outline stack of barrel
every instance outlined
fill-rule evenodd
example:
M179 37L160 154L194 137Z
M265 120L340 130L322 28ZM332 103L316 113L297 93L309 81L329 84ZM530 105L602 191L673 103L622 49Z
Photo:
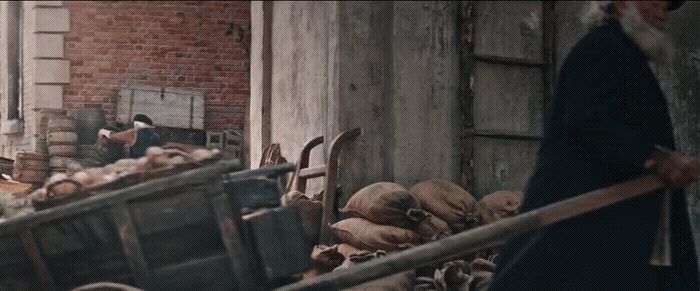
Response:
M13 179L23 183L32 184L37 187L41 187L46 179L49 171L48 162L48 156L42 153L28 152L19 152L16 156L13 171Z
M48 153L50 157L49 164L51 175L58 173L65 173L68 169L68 165L74 161L73 159L76 153L78 137L76 131L76 123L73 118L66 116L57 116L50 119L48 126L47 133Z

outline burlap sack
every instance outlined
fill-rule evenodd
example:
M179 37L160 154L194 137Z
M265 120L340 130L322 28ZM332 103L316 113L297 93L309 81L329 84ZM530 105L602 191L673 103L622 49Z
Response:
M495 272L496 268L496 264L493 262L489 260L481 258L478 258L474 260L469 264L472 271L478 271Z
M423 242L426 242L438 240L448 236L452 234L452 231L447 223L437 217L424 210L425 216L418 225L416 229L417 233L421 236Z
M336 236L343 242L360 249L373 251L380 250L393 251L408 248L416 245L420 243L420 236L414 231L398 227L383 225L379 225L362 218L349 218L333 224L331 228Z
M424 276L416 278L413 290L430 291L440 291L455 290L465 283L469 281L470 277L469 274L471 271L468 263L463 260L456 260L458 261L453 261L442 264L441 267L435 268L430 276Z
M353 195L341 211L350 215L366 219L378 224L389 225L411 229L417 225L417 221L408 215L410 209L417 209L420 207L417 200L406 190L400 185L392 183L383 182L370 185L362 189Z
M365 283L343 290L348 291L402 291L411 290L415 276L415 271L407 271L400 273L396 274Z
M475 223L473 213L476 201L472 195L454 183L445 180L437 179L432 179L421 182L415 185L409 190L412 195L418 199L422 209L426 210L442 220L448 223L454 232L459 232L469 228L473 227Z
M435 271L435 275L434 276L436 284L440 290L452 290L466 282L470 279L469 272L470 272L469 265L464 261L446 262L441 269Z
M323 245L318 245L313 248L311 256L311 260L314 268L320 274L331 271L339 266L346 260L345 256L338 251L338 245L329 246Z
M318 242L322 216L322 202L313 200L299 191L293 191L286 194L282 198L282 205L289 207L296 207L300 214L305 235L310 246L314 246Z
M492 193L485 196L476 204L475 213L480 225L488 224L504 218L510 217L518 214L520 209L523 194L522 192L504 191L499 191Z
M463 283L458 289L460 291L487 291L489 288L493 279L493 272L477 271L473 271L470 275L469 281Z
M353 265L359 263L366 262L375 258L381 257L387 255L386 251L380 250L373 252L363 250L349 255L345 257L347 259L341 265L333 271L348 268Z

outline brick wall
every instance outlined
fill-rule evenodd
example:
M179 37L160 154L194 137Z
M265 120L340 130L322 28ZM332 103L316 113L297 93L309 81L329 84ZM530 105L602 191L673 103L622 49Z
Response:
M70 82L64 89L64 107L69 109L84 108L103 108L107 113L108 120L114 118L118 91L121 86L128 84L138 84L203 91L206 97L206 111L205 128L210 129L243 129L245 104L249 94L249 65L250 3L227 1L65 1L71 16L71 30L65 37L65 58L71 61Z

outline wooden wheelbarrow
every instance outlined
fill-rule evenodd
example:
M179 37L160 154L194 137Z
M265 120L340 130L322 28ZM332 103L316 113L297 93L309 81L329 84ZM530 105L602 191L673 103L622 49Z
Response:
M288 184L287 191L297 191L305 193L307 184L307 180L325 176L325 187L324 187L322 220L320 234L319 242L323 244L328 244L332 242L333 237L329 226L337 221L337 217L335 207L337 193L336 192L338 185L337 181L338 175L338 161L341 149L350 141L362 133L361 128L354 128L354 129L343 131L332 141L326 164L309 167L309 162L311 150L324 142L324 136L319 136L309 141L302 149L294 172Z

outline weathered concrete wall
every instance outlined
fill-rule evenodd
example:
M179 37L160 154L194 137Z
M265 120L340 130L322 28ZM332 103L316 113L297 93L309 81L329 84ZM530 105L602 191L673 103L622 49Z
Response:
M662 86L668 97L671 114L674 122L676 139L679 150L695 157L700 157L700 33L698 29L700 25L700 3L688 0L685 5L675 12L672 12L669 26L675 48L674 60L671 66L660 68L659 73ZM691 211L696 232L696 245L700 244L700 188L697 184L687 191L689 204Z
M273 10L272 53L272 143L281 142L283 155L290 161L296 161L299 151L305 142L320 134L327 138L323 148L312 155L312 163L322 163L331 141L340 131L362 126L364 132L347 150L343 156L340 181L346 193L351 193L370 183L380 181L395 181L410 187L416 181L436 177L459 182L460 166L459 133L462 125L458 95L459 67L457 17L457 4L450 2L324 2L320 3L298 2L275 2ZM251 149L261 142L252 139ZM260 158L252 155L253 163Z
M318 136L324 135L327 129L327 109L328 100L335 98L333 85L335 77L332 73L336 65L334 53L336 45L333 26L337 26L336 2L275 2L272 14L272 49L271 143L280 143L283 155L290 161L296 161L300 150L307 141ZM311 164L323 164L325 146L312 152ZM310 190L320 183L311 183Z
M263 139L263 94L264 63L263 54L264 20L265 14L262 1L251 2L251 43L250 80L251 96L248 106L249 122L247 135L249 144L249 150L248 161L251 167L257 166L262 155Z

